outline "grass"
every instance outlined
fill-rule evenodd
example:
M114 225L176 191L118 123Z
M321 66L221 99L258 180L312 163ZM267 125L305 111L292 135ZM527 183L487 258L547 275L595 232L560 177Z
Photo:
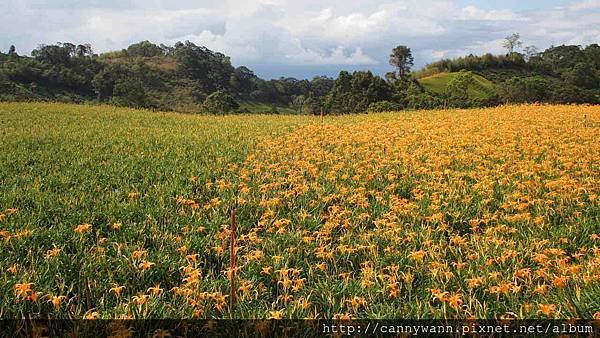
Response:
M203 116L151 112L102 106L28 103L0 103L0 316L4 318L308 318L495 318L511 312L522 318L600 318L600 288L600 210L598 197L600 184L600 115L596 106L513 106L474 110L408 112L331 117L263 115ZM237 218L237 265L231 270L229 212L235 207ZM229 308L230 280L235 280L235 307Z
M97 310L113 282L135 283L134 276L125 271L114 273L114 264L132 267L118 256L132 248L151 246L149 260L164 260L163 270L157 274L147 274L141 279L165 284L167 274L178 273L178 268L163 250L175 244L169 242L182 231L182 227L197 226L197 219L176 213L177 197L196 189L190 178L194 176L200 181L218 178L227 164L241 161L260 135L269 137L272 132L282 132L297 123L277 116L264 117L259 120L252 116L227 117L201 117L171 113L156 113L108 107L49 104L13 104L1 103L0 108L0 206L6 208L15 207L20 210L0 224L0 230L13 234L30 230L31 236L20 239L14 237L4 241L0 260L3 283L0 298L10 296L15 279L5 272L16 263L18 279L28 274L37 289L46 289L58 294L74 293L70 304L77 304L72 310L82 316L90 305ZM110 258L105 260L87 260L83 257L97 250L97 241L74 235L73 228L82 223L93 224L92 232L98 236L121 242L121 247L107 246ZM7 309L4 298L0 310L4 316L20 316L26 311L48 311L44 300L38 309L22 303ZM123 232L111 233L111 223L123 223ZM46 253L57 246L61 252L50 261ZM33 269L37 264L47 265L44 272ZM202 241L192 245L191 249L202 245Z
M437 93L444 93L448 84L458 73L451 73L443 72L437 74L419 79L419 82L428 90ZM474 82L469 86L468 93L471 98L483 98L487 97L492 89L493 83L480 75L473 73Z

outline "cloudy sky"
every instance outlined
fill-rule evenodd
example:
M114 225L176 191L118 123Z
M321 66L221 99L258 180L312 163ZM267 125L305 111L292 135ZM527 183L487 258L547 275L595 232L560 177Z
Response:
M534 45L543 50L551 45L600 43L600 0L557 1L545 0L513 0L493 1L471 0L442 1L422 0L378 0L362 1L340 0L214 0L3 0L0 16L0 48L5 52L12 43L20 54L27 54L40 43L72 42L92 44L96 52L120 49L142 40L168 44L187 40L231 56L233 65L246 65L265 78L284 76L307 78L320 74L335 75L341 70L370 69L381 74L391 69L387 61L391 49L398 44L408 45L413 51L417 67L440 58L487 52L500 53L502 38L514 32L519 32L525 45Z

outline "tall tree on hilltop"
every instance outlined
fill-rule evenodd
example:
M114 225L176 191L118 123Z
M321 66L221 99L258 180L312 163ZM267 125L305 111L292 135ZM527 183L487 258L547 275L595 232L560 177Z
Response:
M75 50L75 53L77 57L90 57L93 55L93 51L91 45L88 43L84 44L78 44Z
M520 34L516 33L506 37L504 42L503 43L503 47L507 49L508 50L508 54L512 54L515 50L515 49L520 47L523 43L520 40Z
M414 59L411 52L410 48L406 46L401 45L394 48L390 57L389 63L397 68L398 72L399 78L402 79L406 78L410 72L410 68L414 63Z
M534 56L539 52L537 47L533 45L529 45L531 46L527 46L522 50L524 51L525 59L527 62Z

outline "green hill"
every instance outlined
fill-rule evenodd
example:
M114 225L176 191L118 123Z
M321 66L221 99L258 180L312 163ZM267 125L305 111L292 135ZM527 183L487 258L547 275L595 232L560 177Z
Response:
M454 72L450 73L446 72L442 72L437 74L419 79L419 82L428 90L437 93L442 93L445 91L448 84L459 72ZM474 82L469 87L468 94L474 98L484 98L488 96L493 87L493 83L477 73L473 73Z

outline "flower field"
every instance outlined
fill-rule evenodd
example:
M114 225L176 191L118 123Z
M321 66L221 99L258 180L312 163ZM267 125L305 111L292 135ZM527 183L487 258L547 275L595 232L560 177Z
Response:
M334 117L290 116L198 116L81 105L0 103L0 318L340 318L600 318L600 108L596 106L508 106L488 109L406 112Z

